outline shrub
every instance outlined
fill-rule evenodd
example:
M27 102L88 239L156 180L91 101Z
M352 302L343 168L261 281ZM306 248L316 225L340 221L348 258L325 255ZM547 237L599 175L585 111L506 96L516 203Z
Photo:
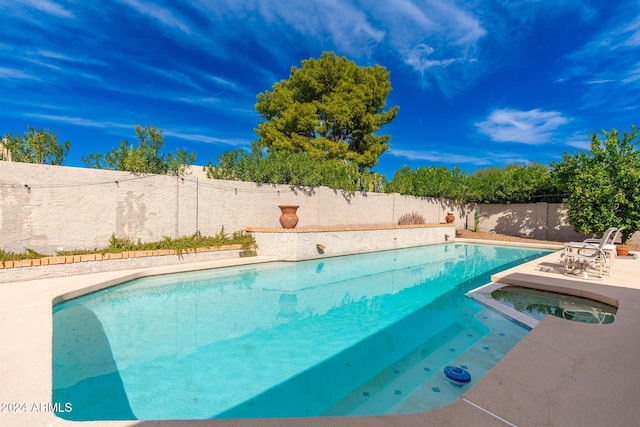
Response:
M565 152L562 162L553 163L553 173L557 182L563 183L568 190L568 196L564 201L568 207L568 218L570 223L576 230L588 235L594 233L601 235L609 227L624 227L621 240L626 243L636 231L640 230L640 191L640 151L637 147L640 143L640 130L633 125L630 131L625 131L622 135L615 129L602 132L603 139L597 134L592 134L590 152L581 152L571 156Z
M400 225L405 225L424 224L426 223L424 217L416 212L412 212L412 213L402 215L399 220L398 223Z
M36 129L32 127L28 127L27 131L21 137L18 132L15 135L7 134L2 139L2 143L4 150L0 151L0 160L11 160L16 162L20 162L40 164L61 165L70 150L70 141L59 142L57 138L57 134L48 130Z
M309 187L326 186L333 189L338 189L351 193L356 191L371 192L383 192L386 180L385 176L365 169L361 171L355 163L339 159L322 160L304 152L275 151L265 154L264 147L254 142L250 153L240 149L225 153L218 157L218 164L214 166L209 162L206 168L208 178L217 179L236 180L260 183L281 184Z
M0 248L0 261L17 261L26 259L41 258L46 256L35 251L29 248L25 248L24 252L20 253L16 253L4 250Z

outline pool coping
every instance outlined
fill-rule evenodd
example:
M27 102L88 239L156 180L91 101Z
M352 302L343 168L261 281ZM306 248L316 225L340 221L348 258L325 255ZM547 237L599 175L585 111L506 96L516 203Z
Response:
M402 416L349 417L348 424L355 426L483 425L488 426L521 425L632 425L637 421L636 396L640 395L640 339L637 333L640 322L640 282L636 274L640 269L640 260L622 260L616 263L616 270L613 275L596 282L562 275L559 251L492 276L494 282L559 291L614 302L619 308L615 323L605 325L588 325L547 316L492 369L461 397L447 406L428 412ZM273 257L255 257L83 275L0 284L0 378L3 386L0 390L0 403L26 403L27 412L0 412L0 424L28 426L73 426L79 423L58 418L46 407L51 397L51 361L52 301L59 296L70 297L88 287L101 287L145 274L159 274L232 265L276 261ZM294 426L341 426L346 423L343 417L322 418L258 419L186 421L123 421L85 422L81 425L102 426ZM508 242L493 242L460 239L456 241L504 245Z
M494 291L510 285L495 282L491 282L464 294L468 297L508 318L514 322L518 323L530 330L536 327L539 323L539 321L505 305L494 299L491 295Z

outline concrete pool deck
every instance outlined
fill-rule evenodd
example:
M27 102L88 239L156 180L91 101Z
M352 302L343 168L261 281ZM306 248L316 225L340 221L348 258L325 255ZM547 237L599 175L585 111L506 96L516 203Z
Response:
M637 425L640 412L637 404L640 388L640 259L618 259L612 276L596 281L564 276L558 252L492 276L494 281L588 296L617 304L619 309L614 323L606 325L582 324L548 316L507 354L495 367L456 401L439 409L414 415L340 418L207 420L203 421L167 421L75 422L60 419L50 411L52 380L51 364L52 302L57 296L140 276L142 270L124 271L0 284L0 405L0 425L7 426L218 426L222 427L279 426L422 426L486 426L593 425L622 426ZM145 273L160 274L182 271L195 267L199 269L247 263L274 261L272 257L255 257L144 269Z

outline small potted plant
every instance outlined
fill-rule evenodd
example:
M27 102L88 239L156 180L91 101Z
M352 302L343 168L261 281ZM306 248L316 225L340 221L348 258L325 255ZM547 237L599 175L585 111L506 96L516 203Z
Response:
M623 234L623 238L622 243L616 245L616 255L619 257L625 257L629 255L630 248L628 244L628 240L625 240Z
M629 243L634 233L635 229L631 229L631 227L622 226L620 232L621 239L621 243L616 244L616 255L620 257L625 257L629 255L630 248Z

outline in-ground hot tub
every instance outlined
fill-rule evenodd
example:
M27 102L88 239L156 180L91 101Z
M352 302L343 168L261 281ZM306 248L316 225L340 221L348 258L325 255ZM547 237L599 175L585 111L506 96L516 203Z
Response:
M614 323L617 307L600 301L564 293L514 286L493 282L468 292L467 296L491 308L509 318L530 328L535 327L545 316L550 315L568 320L584 323L601 324Z
M547 315L551 315L568 320L586 323L603 324L614 323L617 307L598 301L590 299L566 294L514 286L507 286L496 290L491 293L492 298L507 306L536 319L541 320Z

